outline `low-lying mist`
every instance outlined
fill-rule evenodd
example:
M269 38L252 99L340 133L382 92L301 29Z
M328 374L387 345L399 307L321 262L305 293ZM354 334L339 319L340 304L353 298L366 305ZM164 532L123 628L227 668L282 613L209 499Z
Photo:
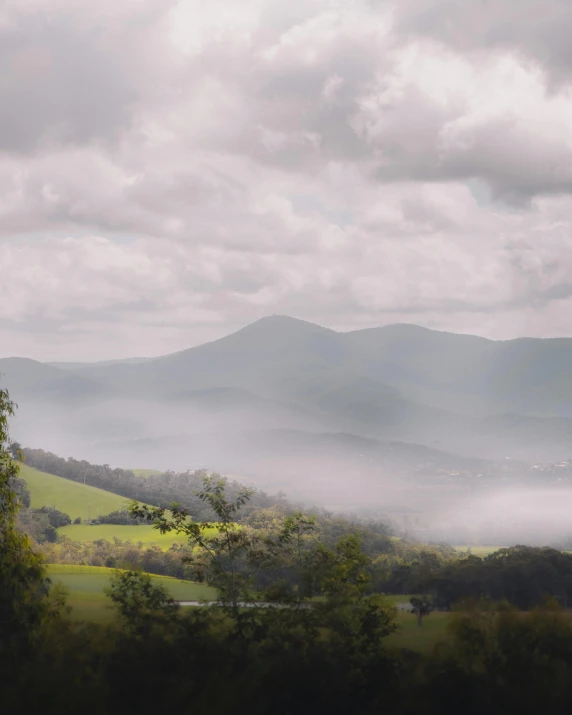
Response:
M437 534L442 530L442 538L457 544L480 543L484 545L505 545L516 544L555 545L563 546L572 545L572 488L531 488L521 487L494 491L487 495L465 498L446 508L439 516L435 515L434 526L431 531Z
M398 530L404 530L420 539L462 544L566 543L572 540L572 488L541 488L527 482L519 485L506 484L507 461L495 463L460 456L419 445L395 442L325 429L313 417L263 399L246 407L242 396L223 389L194 397L192 404L182 399L169 402L137 399L113 398L87 404L61 404L38 400L22 400L12 428L12 437L26 446L48 450L61 456L127 468L145 467L161 470L183 471L204 468L222 473L273 493L281 491L296 502L374 518L388 514ZM519 466L511 474L520 480Z

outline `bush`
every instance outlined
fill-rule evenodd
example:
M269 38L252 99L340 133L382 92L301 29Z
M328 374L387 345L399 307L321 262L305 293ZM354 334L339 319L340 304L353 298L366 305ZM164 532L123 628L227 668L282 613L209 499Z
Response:
M55 528L51 525L48 525L45 530L44 529L43 536L44 536L46 541L53 543L57 542L57 532Z
M29 508L31 503L31 498L30 493L27 487L26 481L18 477L12 477L9 481L9 485L16 495L20 502L23 507Z
M133 518L126 509L122 510L117 510L106 515L99 516L97 520L93 523L103 524L126 525L134 525L146 523L146 520L141 518Z
M66 526L72 523L71 517L67 514L56 509L48 507L41 507L41 508L31 510L35 513L40 514L46 514L50 525L55 528Z

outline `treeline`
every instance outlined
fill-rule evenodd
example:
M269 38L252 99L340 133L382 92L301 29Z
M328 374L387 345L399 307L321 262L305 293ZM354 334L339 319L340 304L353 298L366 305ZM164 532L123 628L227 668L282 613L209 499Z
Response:
M206 470L198 470L179 473L171 471L146 477L137 476L132 471L119 468L113 468L108 465L96 465L83 460L77 460L71 457L66 459L44 450L22 447L17 443L13 443L10 448L15 459L21 454L26 465L72 481L83 483L112 492L124 497L168 509L175 501L189 510L191 517L197 520L210 520L215 516L206 504L196 496L202 485L202 481L207 474ZM272 506L276 502L286 501L281 495L271 496L260 490L256 490L252 497L249 508L244 514L257 508ZM227 480L229 495L238 493L243 486L235 480Z
M92 464L83 460L66 459L40 449L23 448L15 442L11 447L14 457L21 455L25 465L74 481L88 484L140 502L167 509L175 503L187 509L191 518L197 521L211 521L216 516L208 504L199 497L205 477L210 475L205 469L179 473L171 471L145 477L136 476L133 471ZM391 548L391 538L395 532L388 519L361 519L355 516L336 515L322 508L314 507L304 510L316 516L325 538L331 542L351 529L362 532L364 547L370 553L384 553ZM256 528L263 528L286 514L300 510L300 506L288 501L283 494L272 495L255 488L250 493L248 502L235 518L238 523L244 522ZM91 523L131 524L142 523L124 510L119 510L107 515L101 515ZM226 493L231 500L243 489L245 485L214 473L215 478L224 480ZM26 489L24 480L19 480L23 484Z
M332 549L341 538L357 535L360 542L360 548L367 558L364 567L370 578L372 592L407 593L412 591L402 590L405 585L396 575L407 569L408 573L425 574L428 569L442 567L457 557L455 551L446 545L429 545L405 542L400 539L382 534L366 525L358 524L342 517L319 514L311 517L313 521L312 535L305 538L302 546L304 555L319 544ZM187 537L183 535L168 549L164 550L156 543L137 542L137 527L133 527L133 539L125 540L115 538L111 540L101 539L80 543L66 536L39 540L39 549L47 563L63 563L140 570L157 575L165 575L192 580L193 573L187 562L193 551ZM240 526L246 535L268 537L276 534L289 513L285 507L275 507L253 511ZM274 578L292 579L292 569L282 564L279 570L268 569L257 577L254 587L263 587ZM120 512L119 518L130 517L128 512Z
M76 542L66 537L60 537L56 543L44 542L38 550L42 555L47 563L53 563L96 566L128 570L143 571L150 574L171 576L183 580L192 580L192 573L185 561L192 553L191 547L182 541L174 544L167 550L163 550L156 544L148 544L117 539L110 540L100 539L85 543Z
M487 599L499 602L505 600L522 609L529 609L541 603L548 596L553 597L565 608L572 606L572 554L547 547L535 547L518 545L498 550L484 558L471 555L451 561L428 573L420 573L408 584L433 595L434 602L439 607L448 609L463 599L471 598L476 601Z
M0 632L0 681L3 705L9 713L45 713L82 712L86 715L173 712L189 715L199 710L230 715L315 715L319 713L367 715L443 715L456 714L533 715L543 712L565 715L572 707L572 621L556 604L548 604L526 615L507 605L494 609L483 603L452 616L446 641L430 654L399 650L388 639L397 628L395 611L380 599L359 592L359 571L333 562L318 575L327 596L312 609L272 608L233 610L222 605L183 611L143 575L128 571L114 578L109 595L118 617L111 626L77 624L62 617L55 594L41 596L51 604L34 623L24 618L17 609L8 649L5 631ZM0 582L0 603L6 612L7 581Z

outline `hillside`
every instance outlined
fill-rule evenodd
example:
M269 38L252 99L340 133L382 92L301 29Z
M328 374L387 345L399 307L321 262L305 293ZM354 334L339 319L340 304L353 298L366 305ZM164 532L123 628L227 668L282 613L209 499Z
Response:
M113 621L115 614L110 607L110 601L105 592L111 583L111 576L115 570L99 567L64 564L49 564L48 573L54 583L59 583L66 588L68 595L67 603L72 608L70 618L92 622L108 623ZM187 581L180 581L171 577L153 575L152 579L153 583L164 587L172 597L178 600L207 600L216 598L216 591L206 585Z
M31 507L36 508L44 506L52 506L63 512L67 513L73 520L78 517L82 519L95 518L99 514L107 514L121 508L130 501L110 492L55 476L24 465L20 465L20 477L26 481L31 497Z

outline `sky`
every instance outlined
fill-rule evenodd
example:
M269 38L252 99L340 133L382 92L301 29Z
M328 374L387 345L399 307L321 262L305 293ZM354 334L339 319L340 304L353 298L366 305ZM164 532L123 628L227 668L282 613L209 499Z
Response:
M401 322L495 338L572 336L572 4L558 0L351 0L13 0L2 0L0 14L0 356L20 355L42 360L94 360L165 354L220 337L268 314L286 314L343 331Z

